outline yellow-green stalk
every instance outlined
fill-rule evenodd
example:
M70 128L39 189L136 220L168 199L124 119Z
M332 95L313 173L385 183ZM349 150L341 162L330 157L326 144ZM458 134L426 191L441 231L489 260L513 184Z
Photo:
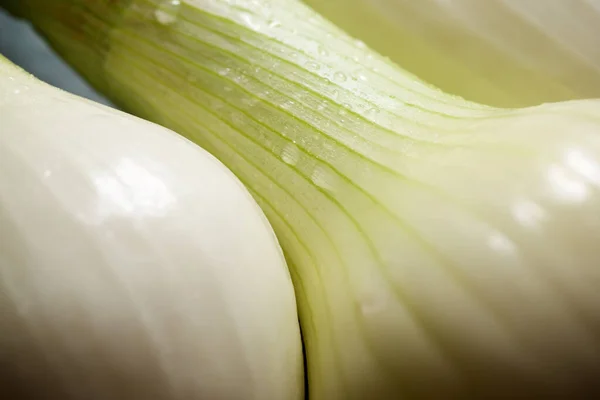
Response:
M355 37L359 37L376 50L423 79L450 93L490 105L515 107L535 105L546 102L600 97L600 53L598 43L600 32L600 3L595 0L443 0L302 0Z

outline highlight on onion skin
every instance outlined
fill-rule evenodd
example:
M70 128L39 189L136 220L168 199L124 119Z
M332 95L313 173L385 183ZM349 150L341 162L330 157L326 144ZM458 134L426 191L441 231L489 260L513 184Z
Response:
M167 400L202 399L302 399L304 390L301 341L293 287L280 246L265 216L242 184L215 158L197 146L165 128L66 93L42 83L0 57L0 357L0 397L11 399L148 399Z

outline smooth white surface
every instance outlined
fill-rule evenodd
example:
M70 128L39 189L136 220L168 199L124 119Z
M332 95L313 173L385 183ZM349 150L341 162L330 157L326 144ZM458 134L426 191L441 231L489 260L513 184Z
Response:
M34 390L62 399L298 399L302 397L302 356L293 288L280 248L264 215L240 182L212 156L176 134L158 126L54 89L0 62L0 332L0 366L5 365Z

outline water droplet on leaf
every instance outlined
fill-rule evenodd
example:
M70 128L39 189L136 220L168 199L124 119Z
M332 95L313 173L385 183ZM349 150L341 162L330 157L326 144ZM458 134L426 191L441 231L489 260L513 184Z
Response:
M241 17L245 24L250 28L255 31L260 31L261 28L260 23L256 20L254 18L250 13L243 13L242 12Z
M319 70L320 68L319 64L318 64L315 62L307 62L306 66L311 69L315 70Z
M336 80L340 82L343 82L347 80L347 79L346 75L342 72L338 71L339 72L335 72L333 76L334 78L334 80Z
M163 25L169 25L174 23L177 19L177 17L181 3L180 0L167 0L160 3L154 12L154 16L157 22Z
M362 49L366 48L366 44L363 41L359 40L355 40L355 42L354 42L357 47Z
M335 177L332 171L327 167L320 165L313 170L313 172L311 175L311 179L314 184L326 190L333 190L333 184Z
M300 154L299 149L295 145L290 143L284 147L281 153L281 157L284 162L289 165L295 165L298 161Z

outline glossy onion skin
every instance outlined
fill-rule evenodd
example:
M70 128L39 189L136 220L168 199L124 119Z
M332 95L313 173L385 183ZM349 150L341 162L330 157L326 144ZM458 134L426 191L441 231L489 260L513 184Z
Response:
M221 163L197 146L162 127L73 96L41 83L0 59L0 392L13 394L8 398L129 399L299 399L303 397L302 356L293 287L281 250L266 218L245 188Z

